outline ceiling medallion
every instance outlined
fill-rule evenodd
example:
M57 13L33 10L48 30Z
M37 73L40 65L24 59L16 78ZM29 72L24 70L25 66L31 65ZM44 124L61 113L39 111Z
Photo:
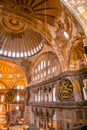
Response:
M62 79L61 79L59 83L58 90L58 95L61 100L68 100L72 98L73 96L73 86L70 80L66 78Z
M25 24L14 19L11 19L2 17L2 24L4 27L6 29L11 32L18 33L24 32L26 28Z

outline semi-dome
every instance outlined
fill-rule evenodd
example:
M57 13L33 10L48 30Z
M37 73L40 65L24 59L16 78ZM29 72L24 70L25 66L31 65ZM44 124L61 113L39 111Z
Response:
M11 89L16 88L21 86L22 88L22 89L26 87L27 85L27 81L24 71L21 69L23 68L21 68L17 65L11 61L9 60L0 58L0 89Z

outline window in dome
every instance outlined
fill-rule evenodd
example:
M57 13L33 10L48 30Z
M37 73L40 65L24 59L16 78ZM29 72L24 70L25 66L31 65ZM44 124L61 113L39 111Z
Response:
M7 55L7 51L4 51L4 55Z
M41 45L39 45L39 49L41 49Z
M28 52L28 56L32 55L31 54L29 50Z
M36 48L38 52L39 50L38 46L37 48Z
M34 47L34 53L36 53L36 49Z
M18 84L17 89L20 89L20 85L19 86Z
M12 77L11 73L9 77L12 78Z
M21 58L22 57L24 56L22 51L20 54Z
M20 74L17 74L18 78L20 77Z
M13 52L12 55L12 57L15 57L15 52Z
M34 55L33 49L32 51L31 49L31 54Z
M21 86L21 89L24 89L24 86Z
M3 50L0 50L0 54L3 54Z
M24 52L24 56L27 57L27 52Z
M8 52L8 56L10 57L11 56L11 52Z
M17 52L16 55L16 57L19 57L19 52Z

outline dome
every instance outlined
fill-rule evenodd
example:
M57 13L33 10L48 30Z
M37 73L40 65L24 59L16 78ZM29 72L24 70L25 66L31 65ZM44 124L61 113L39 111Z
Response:
M53 24L53 22L57 17L59 13L60 16L60 10L57 9L58 3L56 0L54 3L49 2L51 1L42 0L38 0L38 3L36 0L32 1L34 0L7 0L1 0L0 3L0 55L2 56L16 58L29 57L34 55L38 53L43 48L45 41L45 39L47 39L51 40L51 37L49 32L47 28L47 23Z

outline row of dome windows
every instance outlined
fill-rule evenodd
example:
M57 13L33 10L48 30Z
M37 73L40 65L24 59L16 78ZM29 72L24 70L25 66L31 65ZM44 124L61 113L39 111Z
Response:
M2 48L0 51L1 56L3 53L4 56L13 57L25 57L33 55L40 51L43 46L42 42L41 44L34 49L35 50L21 52L14 52L6 51L5 49L5 52Z
M11 73L9 76L9 78L12 78L13 77ZM0 78L4 77L2 76L4 75L0 74ZM18 79L20 76L20 74L17 74Z

